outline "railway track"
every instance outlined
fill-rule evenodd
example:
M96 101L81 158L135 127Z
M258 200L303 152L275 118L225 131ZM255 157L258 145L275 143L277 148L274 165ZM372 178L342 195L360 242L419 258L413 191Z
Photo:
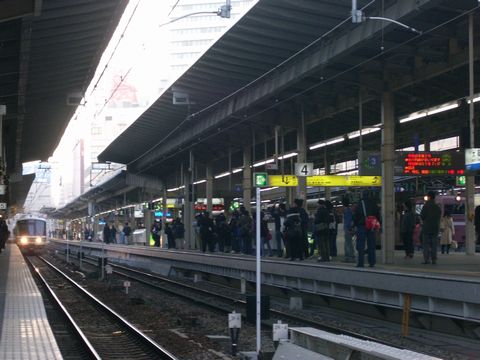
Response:
M87 358L94 359L165 359L172 360L178 359L141 332L130 323L86 290L79 284L69 277L53 264L42 257L26 257L28 262L40 279L70 323L77 337L83 345Z
M403 349L408 349L443 358L468 359L477 358L470 355L476 351L468 348L471 342L459 343L449 336L437 338L435 334L424 333L420 336L412 336L407 339L399 339L398 331L378 325L370 326L375 331L368 331L372 336L366 335L360 332L350 330L339 321L337 326L332 326L320 316L310 316L302 311L293 313L285 306L274 305L269 310L271 317L293 326L309 326L335 334L342 334L354 337L358 339L371 341L396 348ZM246 311L246 302L241 295L233 291L224 291L231 294L220 293L218 289L211 291L179 281L124 266L110 263L115 275L137 282L156 290L164 291L218 312L229 313L233 310L240 313L245 319ZM271 331L273 324L273 320L262 320L263 329ZM91 258L91 262L84 257L84 263L98 268L98 258ZM360 331L365 329L365 324L358 318L356 327ZM390 329L390 334L385 335ZM376 335L383 332L381 336ZM439 352L444 351L443 355ZM434 346L430 344L439 344Z
M227 314L234 310L242 314L243 319L246 317L246 310L247 302L238 296L231 296L207 290L164 277L124 266L110 263L113 269L113 273L117 275L142 284L154 289L167 292L171 294L196 303L214 310ZM395 344L338 327L326 325L323 323L271 307L268 312L277 320L297 326L308 326L336 334L342 334L358 338L358 339L372 341L383 344L388 346L397 347ZM98 258L90 257L85 257L82 263L87 263L92 266L97 267L98 263ZM262 320L262 326L266 329L271 330L274 322L270 320Z

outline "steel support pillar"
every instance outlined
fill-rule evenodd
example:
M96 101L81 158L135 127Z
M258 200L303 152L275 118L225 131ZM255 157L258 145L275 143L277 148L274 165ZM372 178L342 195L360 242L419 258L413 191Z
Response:
M250 145L243 148L243 167L244 165L243 174L243 201L245 209L249 212L251 211L251 203L250 205L251 197L252 176L251 163L252 162L251 157L252 157L251 150L252 147Z
M99 222L99 216L94 214L92 217L93 221L92 228L94 233L92 241L98 240Z
M166 223L168 210L167 205L167 192L165 186L163 190L162 203L162 224L161 237L162 247L167 241L165 234L165 225Z
M212 167L211 163L210 163L206 165L206 206L207 210L211 215L213 208L212 200L213 196L213 182Z
M394 182L394 166L395 158L394 135L394 104L393 93L389 92L384 92L382 96L381 114L382 120L382 146L381 150L382 158L382 182L381 205L382 227L382 238L381 242L382 248L382 257L383 263L390 264L394 262L395 228L395 205Z
M190 181L190 175L187 171L184 175L184 182L185 186L184 193L184 204L183 219L185 230L185 239L190 249L195 249L195 233L193 227L193 223L192 219L193 215L193 207L192 203L193 199L191 198L192 194L189 190L193 186Z
M325 149L324 154L324 161L325 175L329 175L330 173L330 166L327 154ZM330 200L331 198L331 188L329 187L324 187L325 200Z
M297 160L298 163L306 163L307 157L306 135L305 116L303 107L302 105L301 114L301 120L300 125L297 129L297 153L298 151ZM307 193L306 178L305 176L300 176L298 181L298 185L296 189L296 198L303 199L305 208L307 207L306 204Z
M474 216L475 207L474 203L475 189L475 176L466 176L466 205L465 210L466 214L465 243L466 248L465 249L467 255L475 255L475 239ZM470 144L471 149L475 147L475 130L474 105L473 101L474 95L474 15L472 12L469 16L469 93L470 100L469 105Z
M145 239L147 247L148 246L150 246L150 237L151 229L153 222L153 216L152 211L147 208L147 209L144 210L144 223L146 231L145 230L145 235L146 239Z

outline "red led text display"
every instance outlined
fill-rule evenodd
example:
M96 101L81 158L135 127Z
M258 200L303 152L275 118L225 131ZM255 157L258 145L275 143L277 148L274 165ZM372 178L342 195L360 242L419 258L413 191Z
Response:
M402 154L402 175L435 175L439 176L448 175L465 175L465 161L463 153L455 152L408 152Z

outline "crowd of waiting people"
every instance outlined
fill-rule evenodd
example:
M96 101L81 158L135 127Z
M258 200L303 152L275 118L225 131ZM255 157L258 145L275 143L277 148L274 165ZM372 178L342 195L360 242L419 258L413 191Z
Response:
M276 256L285 257L291 260L311 258L317 256L319 262L328 262L337 257L337 237L339 222L343 226L344 240L344 262L356 263L356 267L365 267L365 258L370 268L376 266L376 248L381 226L380 208L377 200L370 191L364 191L358 202L352 205L348 196L342 199L343 216L339 216L331 201L319 199L317 211L311 217L304 208L302 199L295 199L289 210L283 203L277 204L268 211L261 211L260 216L261 222L260 226L261 250L262 256L273 256L271 241L275 241ZM414 252L413 235L415 228L420 227L421 231L419 237L423 251L424 264L436 264L438 240L440 243L442 253L449 253L455 231L451 214L447 210L441 217L441 209L435 202L435 192L430 192L421 213L417 217L410 199L404 202L398 219L400 234L405 250L405 259L412 259ZM208 211L196 217L196 232L201 251L216 251L252 254L256 228L255 214L250 214L243 206L234 211L228 221L223 213L214 218ZM274 240L268 227L268 219L272 217L275 225Z
M376 202L371 199L366 192L353 211L350 207L350 203L347 197L343 199L343 221L336 212L332 203L327 200L318 200L318 209L311 217L304 208L304 201L296 198L289 209L282 203L276 205L267 211L260 211L260 222L261 256L273 256L271 241L275 241L276 255L280 257L286 257L292 261L315 257L318 252L318 262L328 262L337 256L337 235L339 223L343 223L345 238L345 262L355 262L355 253L353 243L354 235L356 238L357 250L359 254L357 266L364 267L364 252L368 251L368 262L371 267L375 266L375 238L378 227L369 227L367 219L374 217L379 225L380 212ZM231 214L231 218L227 221L225 215L221 214L213 218L210 213L205 212L197 216L195 229L201 251L216 251L249 254L253 254L253 242L256 230L256 214L251 214L242 206ZM274 240L268 228L268 219L273 219L275 225Z
M344 240L344 262L356 263L356 267L364 267L366 255L369 267L374 267L376 263L376 239L379 233L381 217L378 202L369 191L364 191L359 201L352 206L349 197L342 198L343 214L339 215L330 201L320 199L315 214L309 215L304 208L304 201L296 198L288 210L284 203L279 203L267 210L260 212L260 220L261 255L284 257L293 261L297 259L302 260L318 256L319 262L328 262L337 257L337 236L339 223L343 226ZM401 204L401 209L397 211L400 235L405 249L405 259L412 259L414 252L413 232L422 224L420 236L425 264L437 263L437 246L440 239L441 252L448 254L452 245L455 232L452 216L447 210L442 216L440 207L435 203L435 192L429 192L429 199L422 209L420 216L415 214L412 202L408 200ZM194 227L196 246L203 252L225 252L253 254L256 228L256 214L250 214L245 207L241 206L232 213L228 220L223 212L215 217L207 211L195 216ZM179 217L172 222L165 224L164 231L167 247L173 249L185 249L185 227ZM128 244L133 230L127 222L118 229L112 224L105 224L103 231L103 241L108 244L113 243ZM160 247L162 221L155 220L150 229L150 233L154 246ZM84 234L84 239L91 242L94 238L93 230L86 228ZM267 224L271 219L274 223L274 239ZM274 252L271 241L275 242Z

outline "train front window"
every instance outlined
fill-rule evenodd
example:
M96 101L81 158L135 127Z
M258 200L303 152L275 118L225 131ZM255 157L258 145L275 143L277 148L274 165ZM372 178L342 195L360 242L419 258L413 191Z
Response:
M461 215L465 214L465 205L461 203L456 203L458 204L445 204L444 207L444 212L448 212L452 215Z
M38 220L23 220L25 221L21 221L17 222L18 235L43 236L47 235L46 234L46 225L44 221Z

